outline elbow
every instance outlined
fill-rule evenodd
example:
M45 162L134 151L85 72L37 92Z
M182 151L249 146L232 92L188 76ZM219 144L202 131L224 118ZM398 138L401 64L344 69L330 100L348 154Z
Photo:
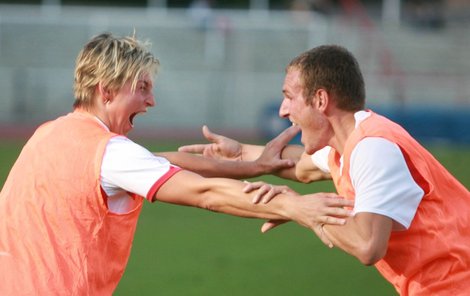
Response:
M375 264L383 258L386 254L387 248L385 247L379 247L371 245L367 246L365 246L359 250L358 251L356 255L357 259L363 264L367 266L370 266Z
M311 183L313 181L309 176L303 175L296 175L296 177L297 181L305 184Z
M302 183L307 184L312 182L318 179L318 173L316 172L308 172L301 170L296 167L295 173L295 177L297 181Z
M230 203L226 200L223 198L211 188L206 188L206 189L200 192L199 194L200 196L199 201L197 207L206 210L213 212L219 213L223 213L227 211L227 208L230 208Z
M300 182L306 184L316 181L326 180L331 178L330 174L319 171L312 172L306 173L296 171L295 175L298 182Z
M207 190L206 192L201 193L201 198L199 204L196 206L199 208L214 212L219 212L219 207L217 203L215 198L211 198L211 195L209 195Z

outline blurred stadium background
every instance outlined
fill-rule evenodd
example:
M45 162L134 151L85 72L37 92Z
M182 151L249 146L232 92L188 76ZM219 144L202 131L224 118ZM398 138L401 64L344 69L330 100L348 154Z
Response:
M346 46L358 59L364 73L369 106L401 123L415 136L429 147L450 170L469 187L470 141L470 2L465 0L367 0L235 0L134 0L107 1L101 0L0 0L0 159L2 184L24 141L40 123L70 111L73 100L72 88L74 61L83 44L93 36L106 30L123 36L135 32L139 38L149 40L162 65L155 89L157 107L138 119L131 137L140 140L153 150L175 149L179 144L202 140L199 128L207 123L213 130L245 140L262 142L282 129L287 123L277 118L285 65L297 54L317 45L334 43ZM336 250L328 250L307 230L291 224L262 236L256 231L261 222L240 219L189 209L160 205L144 207L129 267L115 295L329 295L395 295L392 289L373 269L361 266L355 259ZM333 189L330 184L303 185L288 183L301 192L328 191ZM274 178L270 182L283 182Z
M320 44L333 43L344 45L357 56L365 76L369 106L392 115L405 115L418 136L434 132L436 138L470 142L469 116L470 100L470 2L456 0L428 1L394 0L372 1L344 0L339 1L317 0L245 0L231 1L187 0L109 1L49 0L9 1L1 0L0 3L12 2L17 4L0 4L0 125L4 134L12 131L9 127L28 128L70 110L73 101L72 90L74 60L82 45L92 36L104 31L131 35L135 28L138 36L153 43L153 51L161 61L161 70L156 86L157 107L138 120L136 132L183 138L200 133L200 125L207 124L213 128L250 137L271 134L278 129L277 113L272 107L279 105L285 65L297 54Z

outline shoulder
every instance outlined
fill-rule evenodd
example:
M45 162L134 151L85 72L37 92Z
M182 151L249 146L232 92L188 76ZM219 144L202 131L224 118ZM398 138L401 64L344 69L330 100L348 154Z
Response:
M356 171L362 170L369 171L372 175L378 171L386 170L390 172L396 169L402 169L407 166L397 166L397 164L404 164L405 162L404 157L398 145L387 139L379 137L366 137L359 141L352 151L350 160L351 164L351 170Z

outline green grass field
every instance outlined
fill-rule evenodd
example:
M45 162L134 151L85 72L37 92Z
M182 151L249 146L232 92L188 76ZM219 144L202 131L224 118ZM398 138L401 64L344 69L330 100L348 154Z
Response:
M146 202L140 220L127 270L114 295L316 295L396 295L393 288L383 279L373 267L365 267L354 258L336 249L329 249L321 244L314 234L307 229L291 223L282 226L266 234L258 232L263 221L233 217L192 208L157 203L152 204ZM463 147L431 147L431 151L466 187L470 188L470 149ZM24 142L3 140L0 144L0 185L3 183ZM285 183L302 193L334 190L329 182L307 185L289 182L273 177L263 178L272 183ZM178 145L174 144L158 145L153 142L144 145L154 151L174 150Z

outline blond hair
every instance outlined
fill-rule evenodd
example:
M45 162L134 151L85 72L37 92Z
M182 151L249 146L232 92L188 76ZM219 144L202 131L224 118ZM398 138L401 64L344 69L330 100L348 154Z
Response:
M91 39L83 48L80 52L76 60L76 64L74 80L74 95L75 97L74 108L80 107L87 108L93 106L93 98L95 94L96 86L100 83L110 91L118 91L127 81L132 81L131 90L135 91L136 85L139 78L145 74L156 75L158 70L159 62L149 50L150 43L137 40L135 36L116 37L109 33L103 33Z

